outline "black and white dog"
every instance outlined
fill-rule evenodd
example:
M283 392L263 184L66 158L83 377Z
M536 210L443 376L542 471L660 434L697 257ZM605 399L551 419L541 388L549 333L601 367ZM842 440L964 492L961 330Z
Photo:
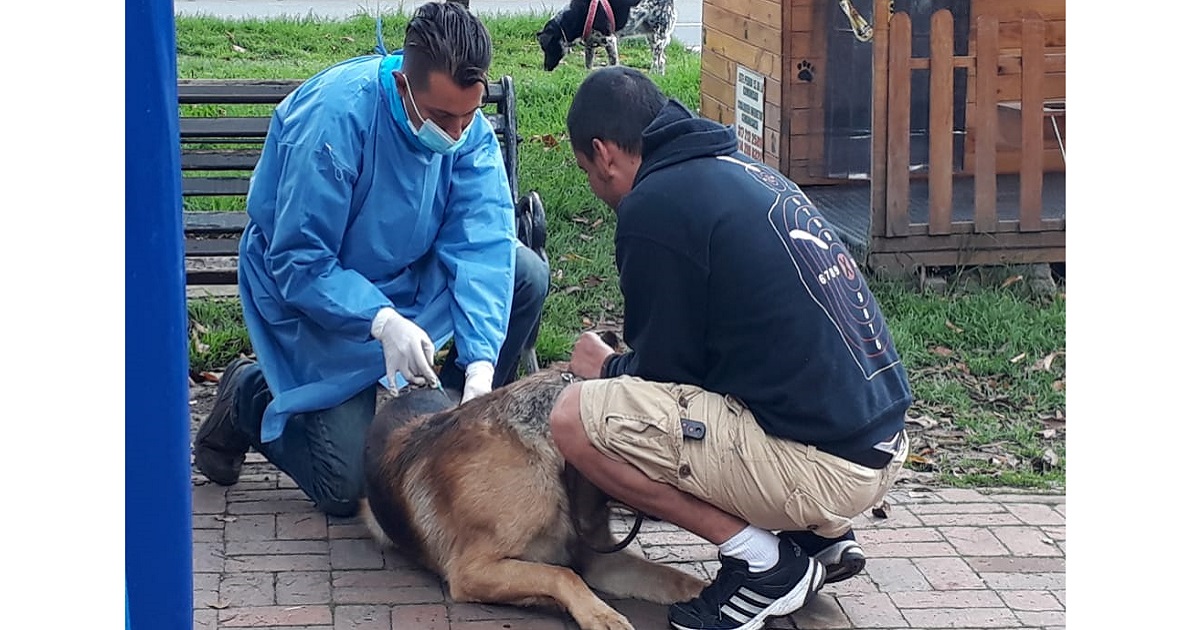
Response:
M665 50L671 39L677 17L673 0L575 0L570 0L570 4L551 18L537 35L538 41L544 53L544 69L551 72L568 53L573 44L582 41L585 47L585 68L591 70L596 49L603 46L609 58L609 65L619 65L618 40L639 37L648 40L653 56L651 71L660 74L665 74Z

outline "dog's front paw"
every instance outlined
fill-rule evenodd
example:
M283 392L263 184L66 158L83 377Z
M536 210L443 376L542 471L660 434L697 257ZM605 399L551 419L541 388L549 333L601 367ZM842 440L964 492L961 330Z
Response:
M690 574L680 572L675 579L667 584L667 589L665 593L667 601L662 603L673 603L692 600L699 596L700 592L708 583Z
M631 624L627 618L615 610L605 607L608 609L601 610L597 610L590 614L576 620L582 630L635 630L634 626Z

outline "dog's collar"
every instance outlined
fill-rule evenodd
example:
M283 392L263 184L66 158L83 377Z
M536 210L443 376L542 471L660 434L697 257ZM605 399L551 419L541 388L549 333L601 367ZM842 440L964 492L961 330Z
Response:
M617 28L612 8L608 0L590 0L589 7L581 38L586 41L592 31L592 27L598 5L602 5L609 20L610 27L614 36L617 32Z

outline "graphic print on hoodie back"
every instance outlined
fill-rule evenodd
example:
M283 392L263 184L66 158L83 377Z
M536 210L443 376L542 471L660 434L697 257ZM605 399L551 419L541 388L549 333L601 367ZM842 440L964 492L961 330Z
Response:
M892 350L892 341L876 302L869 290L854 258L806 196L795 184L752 162L744 162L733 156L717 156L721 159L741 165L747 173L777 196L768 213L768 218L796 267L797 273L815 302L823 309L833 325L839 330L850 354L868 381L880 372L898 364L900 359Z

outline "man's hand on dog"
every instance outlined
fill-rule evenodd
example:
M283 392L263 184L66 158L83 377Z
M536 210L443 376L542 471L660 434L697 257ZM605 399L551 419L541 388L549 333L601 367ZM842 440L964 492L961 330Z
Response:
M591 332L585 332L578 339L573 350L570 362L570 370L575 376L587 379L592 379L600 377L603 364L605 359L614 352L611 346L604 342L598 334Z

